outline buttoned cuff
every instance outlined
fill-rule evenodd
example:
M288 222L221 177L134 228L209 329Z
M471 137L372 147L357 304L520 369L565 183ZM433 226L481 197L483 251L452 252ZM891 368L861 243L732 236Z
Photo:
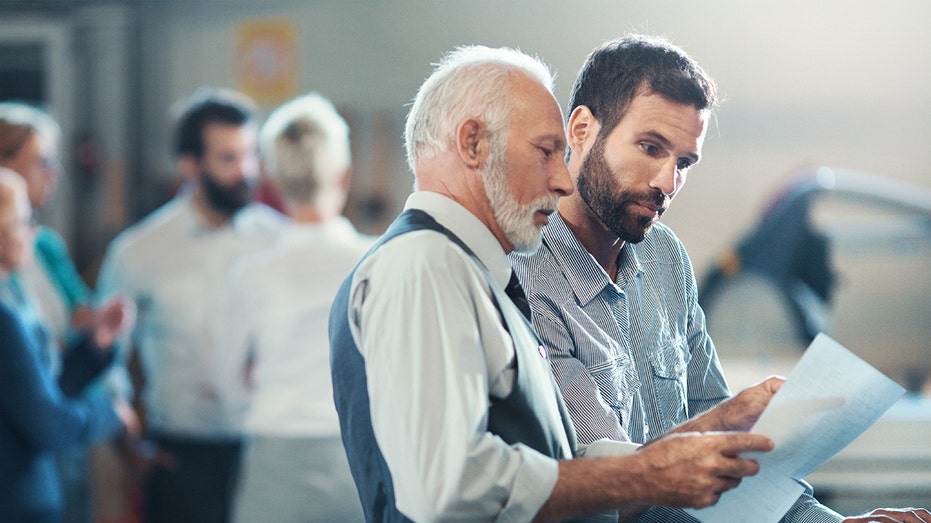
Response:
M578 452L578 456L584 458L595 458L602 457L621 456L633 454L641 445L629 442L624 442L608 439L600 439L588 445L580 446Z
M542 454L526 446L518 444L514 448L520 453L523 465L515 477L510 497L498 516L497 521L502 522L527 522L533 519L550 497L558 479L559 471L558 461Z

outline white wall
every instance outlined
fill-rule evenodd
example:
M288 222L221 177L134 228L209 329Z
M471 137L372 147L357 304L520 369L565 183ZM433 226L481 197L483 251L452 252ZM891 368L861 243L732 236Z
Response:
M157 2L144 8L143 100L150 119L146 152L150 164L168 172L165 108L203 84L233 85L233 43L236 24L244 17L287 16L299 22L301 90L320 90L341 106L362 112L385 112L396 117L398 135L394 137L400 159L400 122L417 87L443 52L459 44L510 45L541 56L558 72L557 96L564 105L578 67L592 46L631 30L663 34L686 49L715 77L726 99L705 149L705 158L665 219L684 239L701 273L715 254L755 220L757 210L774 186L794 168L805 163L822 163L874 172L931 188L931 149L926 142L931 133L931 62L926 55L931 39L926 22L931 19L931 4L922 0L850 0L758 2L739 0L607 1L495 0L301 1ZM401 175L399 192L408 192L410 178Z

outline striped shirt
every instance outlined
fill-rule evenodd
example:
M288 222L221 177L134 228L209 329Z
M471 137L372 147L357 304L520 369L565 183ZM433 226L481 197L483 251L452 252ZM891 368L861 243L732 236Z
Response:
M533 324L548 350L555 375L576 429L579 443L586 444L602 438L643 443L661 435L690 418L731 396L706 325L704 314L699 305L693 268L683 245L668 227L657 222L643 242L625 245L619 254L617 278L613 281L555 212L543 230L543 245L532 255L510 255L511 262L528 296L533 314ZM787 515L785 520L814 523L838 521L842 518L805 493ZM682 521L692 520L679 510ZM681 520L666 514L667 520Z

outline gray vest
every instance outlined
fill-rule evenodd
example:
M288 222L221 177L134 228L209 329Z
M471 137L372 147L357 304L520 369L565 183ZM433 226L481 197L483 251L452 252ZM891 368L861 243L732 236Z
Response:
M409 210L401 214L365 257L388 241L404 233L426 229L441 232L458 245L484 270L493 293L496 308L501 312L503 323L511 335L516 351L516 376L512 392L505 399L492 398L488 413L488 430L510 444L521 443L555 459L568 459L575 450L575 433L558 389L553 378L548 360L541 357L545 352L527 320L492 279L480 261L461 240L423 211ZM397 522L410 520L397 510L391 475L375 439L372 426L364 360L355 344L350 329L348 312L351 281L355 273L355 268L345 280L332 306L329 322L329 331L334 398L340 421L342 438L367 521ZM558 406L558 414L546 407L547 400L554 397Z

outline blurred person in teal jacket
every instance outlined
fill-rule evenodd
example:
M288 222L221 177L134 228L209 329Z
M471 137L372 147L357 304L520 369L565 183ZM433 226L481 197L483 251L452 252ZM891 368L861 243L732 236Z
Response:
M117 314L98 324L86 341L71 350L57 379L47 362L44 348L31 330L27 329L17 309L0 301L0 466L0 520L13 523L23 521L57 522L62 520L63 500L56 467L55 452L85 447L123 430L138 432L138 421L132 409L122 400L112 400L102 389L85 387L104 367L97 364L96 351L90 345L109 346L114 338L127 326L128 317ZM31 263L33 241L32 210L26 195L26 185L18 174L0 167L0 282L5 281L14 272ZM69 382L73 398L66 395L61 388ZM90 364L83 362L83 356L91 356ZM97 372L88 372L87 368L95 368Z

